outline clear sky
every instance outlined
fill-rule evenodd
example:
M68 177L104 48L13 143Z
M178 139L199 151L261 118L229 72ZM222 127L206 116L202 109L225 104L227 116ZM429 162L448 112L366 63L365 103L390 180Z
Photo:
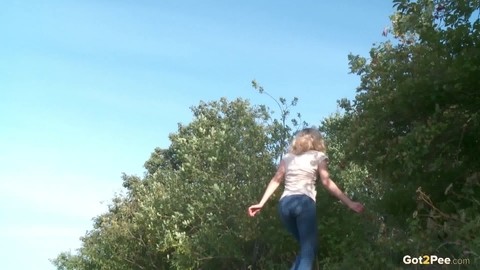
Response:
M275 110L276 106L267 96L256 93L250 85L254 78L273 96L300 99L296 109L311 124L318 125L322 119L337 110L336 100L344 97L353 98L360 78L349 74L347 56L350 52L366 56L373 43L385 40L381 35L384 27L389 25L388 17L393 11L391 1L382 0L294 1L277 1L246 0L242 1L122 0L1 0L0 5L0 238L1 270L41 270L54 269L48 260L62 251L74 250L80 246L79 237L92 227L92 218L103 212L115 192L121 192L121 173L143 175L143 165L155 147L169 147L168 134L177 130L177 123L188 123L191 119L190 107L202 101L216 100L224 96L230 99L241 97L248 99L254 104L266 104Z

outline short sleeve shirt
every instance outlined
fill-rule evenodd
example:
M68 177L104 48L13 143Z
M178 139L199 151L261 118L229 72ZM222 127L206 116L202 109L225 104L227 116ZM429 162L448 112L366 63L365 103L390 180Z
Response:
M283 160L285 164L286 173L285 174L285 188L281 198L290 195L296 195L303 194L308 196L315 201L316 199L316 188L315 184L318 173L318 166L320 163L328 158L325 153L312 150L299 155L295 155L290 153L284 156Z

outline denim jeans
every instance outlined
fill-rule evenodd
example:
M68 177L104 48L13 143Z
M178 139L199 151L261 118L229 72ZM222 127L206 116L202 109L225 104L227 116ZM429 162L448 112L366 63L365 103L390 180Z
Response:
M300 251L294 263L291 268L291 270L312 270L317 249L317 233L316 210L316 205L314 200L305 195L290 195L284 197L280 200L278 208L281 220L288 232L291 233L300 245Z

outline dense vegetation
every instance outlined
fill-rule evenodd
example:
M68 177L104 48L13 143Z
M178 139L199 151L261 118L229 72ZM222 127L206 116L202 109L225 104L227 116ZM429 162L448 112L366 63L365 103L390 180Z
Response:
M362 215L355 215L320 188L317 201L319 217L320 245L317 268L332 269L480 269L480 135L480 1L456 0L395 0L396 13L391 16L392 26L384 31L387 41L374 45L368 57L349 55L351 71L362 78L355 99L338 101L343 111L323 120L319 127L326 137L332 177L354 199L364 202L368 210ZM286 142L301 125L297 117L288 122L290 106L297 102L280 99L281 119L272 119L269 109L264 106L254 106L241 98L231 101L224 99L202 103L192 108L194 119L170 135L171 145L166 149L155 149L145 166L145 177L124 175L123 182L126 193L113 198L109 211L95 218L93 228L82 239L84 245L75 253L63 252L52 262L58 269L94 270L173 269L285 269L295 257L296 245L283 229L277 217L275 197L257 218L247 218L247 206L256 202L273 174ZM401 261L404 255L418 256L430 254L444 257L469 259L469 264L446 267L408 266ZM262 88L254 84L256 89L263 93Z

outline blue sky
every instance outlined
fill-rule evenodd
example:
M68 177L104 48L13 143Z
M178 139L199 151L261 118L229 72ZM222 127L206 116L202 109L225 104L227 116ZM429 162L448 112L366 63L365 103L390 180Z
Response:
M348 73L347 56L350 52L366 56L373 43L385 40L381 35L384 27L389 25L388 16L393 12L391 2L382 0L360 1L349 0L341 1L228 1L96 0L71 1L65 0L23 1L3 0L0 4L0 238L1 268L5 270L54 269L48 260L62 251L74 250L80 246L79 237L92 227L91 219L104 211L114 192L121 192L121 173L143 175L143 165L155 147L169 147L168 134L177 130L177 123L188 123L191 119L190 107L203 101L240 97L248 99L254 104L265 104L276 110L276 106L267 96L256 93L251 87L251 80L256 79L272 96L299 97L299 104L295 109L311 124L318 125L322 119L337 110L336 100L344 97L353 98L360 78Z

